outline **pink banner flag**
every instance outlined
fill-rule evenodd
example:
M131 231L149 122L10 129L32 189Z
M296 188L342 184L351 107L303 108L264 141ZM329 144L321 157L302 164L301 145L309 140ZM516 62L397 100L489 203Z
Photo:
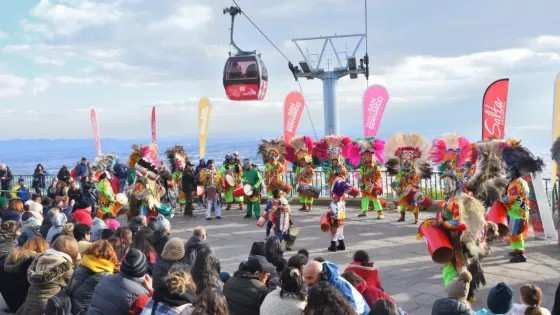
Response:
M98 156L101 155L101 148L99 132L97 118L96 112L95 108L92 108L90 112L90 117L93 130L95 144L96 148L96 152Z
M489 85L483 97L482 116L482 140L493 139L504 139L505 133L506 112L509 82L509 78L498 80Z
M363 119L364 137L375 137L379 128L380 124L384 111L389 99L389 96L386 88L381 85L371 85L365 92L363 98Z
M156 110L155 105L152 109L151 118L151 127L152 143L156 143Z
M287 144L294 136L297 130L302 113L305 103L303 96L300 92L290 92L285 99L284 108L284 142Z

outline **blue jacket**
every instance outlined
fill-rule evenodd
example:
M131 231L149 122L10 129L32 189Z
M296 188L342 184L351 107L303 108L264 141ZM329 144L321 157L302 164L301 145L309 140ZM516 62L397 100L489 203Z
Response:
M355 289L348 281L341 277L337 266L336 264L326 261L323 264L323 272L327 277L329 283L336 287L339 291L350 303L355 311L359 314L369 314L370 309L360 292Z
M87 176L88 174L88 168L86 164L79 163L76 167L75 170L75 178L81 176L82 178Z
M113 166L113 171L114 171L117 178L121 180L124 179L126 179L128 175L128 169L124 164L120 163L116 163L114 167Z

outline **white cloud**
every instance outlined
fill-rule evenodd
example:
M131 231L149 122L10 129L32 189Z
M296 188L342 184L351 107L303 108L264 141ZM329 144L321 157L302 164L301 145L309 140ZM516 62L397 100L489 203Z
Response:
M148 30L165 31L191 31L199 29L212 20L212 8L204 5L187 5L179 8L176 13L168 17L164 20L154 22L148 26Z
M5 32L0 30L0 40L8 39L9 37L9 35Z
M0 74L0 99L14 97L23 95L27 93L34 95L39 93L45 91L50 85L48 81L40 78L28 79L14 75L10 74Z
M65 61L60 59L53 59L41 56L37 56L33 58L36 63L43 65L50 65L61 66L65 64Z

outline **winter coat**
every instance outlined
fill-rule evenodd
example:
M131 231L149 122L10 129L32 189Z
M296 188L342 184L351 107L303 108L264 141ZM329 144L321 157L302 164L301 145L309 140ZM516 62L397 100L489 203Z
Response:
M158 230L154 231L153 239L154 243L153 246L158 256L160 256L162 253L166 243L168 242L171 237L169 233L167 231L163 230Z
M4 234L0 234L0 258L8 255L17 245L17 240L12 237L16 237L13 235Z
M46 173L43 171L39 171L35 170L33 175L32 188L36 189L45 188L45 177Z
M22 223L21 234L18 238L17 241L18 246L22 246L30 239L37 236L41 237L40 229L41 225L41 222L37 219L33 217L30 217L30 218Z
M469 306L458 300L454 298L446 297L448 298L442 298L435 301L432 310L432 315L474 315L475 313L471 310Z
M327 278L329 283L335 286L339 291L348 301L355 311L359 314L369 314L370 310L368 305L361 294L346 280L340 276L337 265L327 261L323 263L323 272Z
M9 309L13 312L17 311L26 299L28 293L29 283L27 279L27 272L30 265L38 254L34 252L29 252L22 255L19 259L14 262L7 261L8 255L0 259L0 292Z
M71 296L72 302L72 309L75 314L79 314L81 312L87 311L92 300L95 288L102 279L106 276L112 274L114 267L112 263L106 260L87 255L82 261L80 266L76 269L68 286L67 293Z
M13 175L9 167L7 167L3 170L0 170L0 178L4 177L4 179L0 179L0 190L4 190L11 191L12 183L13 179Z
M385 293L380 289L374 286L368 286L368 284L364 282L362 283L356 283L354 286L362 295L371 309L377 300L381 299L388 300L397 305L397 302L389 295Z
M91 239L92 242L101 239L101 232L108 227L106 226L105 222L100 218L96 217L92 220Z
M31 264L28 270L27 277L30 285L26 299L23 305L17 310L17 315L41 315L43 310L46 306L47 300L66 287L73 273L73 264L71 258L66 254L49 248L45 253L37 257Z
M185 255L182 261L191 266L194 264L198 252L204 249L206 249L210 250L210 248L206 240L201 240L200 237L192 235L186 243L185 246Z
M78 189L74 189L70 188L68 191L68 200L73 200L77 203L81 200L82 194L80 190Z
M77 209L72 212L71 217L73 219L77 222L81 224L84 224L92 228L93 224L93 221L91 215L91 208L87 208L85 209Z
M161 286L165 277L168 273L172 266L176 264L182 264L186 266L190 271L191 267L182 261L183 257L181 252L174 251L169 247L165 250L164 250L161 255L157 257L152 273L153 285L154 288L157 288Z
M89 171L87 165L88 164L79 163L75 168L75 179L80 178L87 177Z
M554 315L560 315L560 284L559 284L555 293L554 303L553 308L551 314Z
M195 173L192 168L193 167L185 167L182 177L182 188L183 192L188 193L196 190L196 178Z
M70 173L67 168L61 168L58 173L57 175L57 179L64 182L69 183L70 175Z
M305 300L301 300L296 296L292 294L286 294L286 292L282 298L280 295L281 289L279 286L277 289L267 294L263 302L260 307L260 313L268 315L283 315L302 314L303 310L307 304Z
M123 180L127 178L128 168L122 163L116 163L114 167L113 166L113 171L114 171L116 176L119 180Z
M63 226L67 223L67 216L61 213L60 214L55 216L50 219L52 225L48 231L46 238L47 242L51 243L53 239L56 235L60 234Z
M128 315L130 308L138 296L149 294L148 290L143 286L143 278L134 278L128 277L121 273L113 275L108 275L101 280L95 288L92 300L88 311L88 315Z
M528 305L523 304L513 303L512 309L505 315L524 315L526 310L528 307ZM549 315L551 314L548 309L541 307L539 307L540 309L541 314L545 315Z
M225 295L230 312L231 315L256 315L260 314L260 307L269 291L267 287L254 275L248 272L242 271L236 271L232 277L224 284L223 293Z
M2 212L1 217L2 222L7 222L5 221L11 220L19 222L23 213L19 211L11 209L6 209Z
M197 297L193 292L186 291L179 295L170 293L167 288L164 286L155 289L153 297L146 305L141 315L151 315L155 303L157 303L155 314L166 315L170 315L189 314L192 309L192 304L196 301Z
M40 223L44 220L43 211L44 210L42 205L39 203L33 201L32 200L28 206L28 211L34 218L38 219Z
M381 282L379 276L379 272L377 268L373 266L373 262L368 266L364 266L359 262L352 262L345 270L346 273L351 271L355 273L366 281L368 287L370 286L374 286L382 290Z

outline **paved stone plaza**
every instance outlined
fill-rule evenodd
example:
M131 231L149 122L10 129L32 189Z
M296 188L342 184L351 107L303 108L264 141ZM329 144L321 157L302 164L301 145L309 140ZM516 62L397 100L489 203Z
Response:
M345 265L351 262L353 251L360 249L366 249L380 271L380 276L385 291L392 295L409 314L430 314L434 300L445 295L440 273L440 266L433 263L423 242L415 239L418 226L411 224L412 215L408 215L406 223L397 223L397 212L389 209L384 220L376 220L373 213L365 218L357 218L358 208L348 208L348 218L344 232L346 239L347 251L332 253L326 250L329 244L328 236L319 230L319 218L326 206L318 206L310 213L295 212L295 226L301 230L293 251L284 255L288 257L300 248L305 248L309 250L311 258L321 256L338 264L343 269ZM523 283L531 282L540 286L545 296L543 306L552 308L555 290L560 280L560 248L556 241L542 241L530 236L527 243L528 253L528 263L509 264L507 254L510 250L505 242L493 246L493 253L483 263L488 285L478 293L479 301L473 304L473 309L477 310L485 307L485 302L489 287L502 280L509 284L517 291ZM198 225L206 225L209 242L215 251L221 262L223 271L234 272L241 261L247 258L252 242L264 240L264 230L257 228L255 219L243 219L244 212L235 209L224 211L222 220L205 221L201 210L197 209L195 218L187 218L180 214L172 219L173 235L186 239L190 236L193 228ZM421 212L420 220L434 216L433 212Z

